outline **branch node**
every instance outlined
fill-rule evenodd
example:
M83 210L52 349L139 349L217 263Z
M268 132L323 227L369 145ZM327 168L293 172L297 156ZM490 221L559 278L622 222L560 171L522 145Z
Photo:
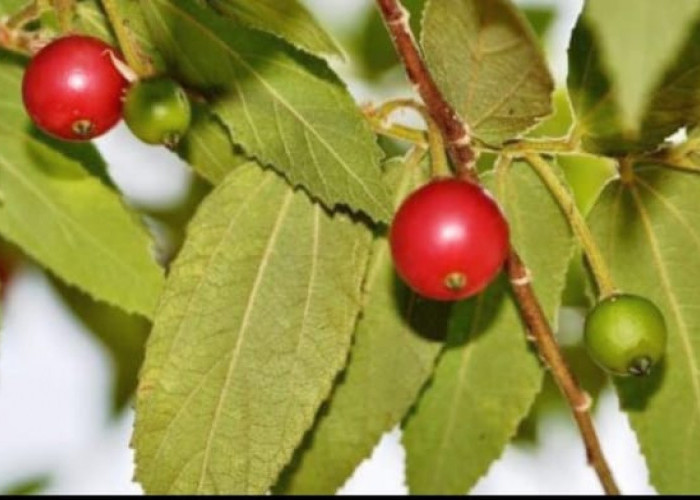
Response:
M523 268L524 274L519 277L511 278L511 284L514 286L526 286L532 283L532 274L528 268Z
M470 145L471 143L471 136L466 131L459 137L451 141L450 144L456 147L465 147Z
M575 405L574 410L578 413L587 413L591 409L592 403L592 399L590 395L585 391L581 391L581 400Z
M409 21L410 15L404 6L399 4L397 9L386 19L387 24L391 26L404 27L410 32L410 28Z

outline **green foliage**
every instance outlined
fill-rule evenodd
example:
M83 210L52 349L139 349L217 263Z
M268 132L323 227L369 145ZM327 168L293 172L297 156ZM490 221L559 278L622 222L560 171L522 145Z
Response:
M554 85L543 54L535 36L523 15L507 0L466 0L455 2L429 0L426 7L421 38L427 64L445 96L469 125L476 137L490 144L499 144L518 135L536 124L542 118L551 113L551 95Z
M138 0L114 0L120 18L125 19L126 28L128 32L134 39L138 47L141 56L148 59L155 66L156 70L164 70L163 61L159 53L154 46ZM100 0L81 0L75 3L75 16L74 23L80 31L102 39L118 47L118 45L114 30L101 5Z
M359 27L349 38L348 44L350 48L353 62L357 67L362 76L369 79L376 79L380 77L387 71L398 66L399 59L383 21L377 12L375 6L370 3ZM426 0L406 0L402 2L410 16L410 24L413 34L417 36L420 32L420 24L421 14Z
M399 63L399 59L381 18L378 14L374 5L369 4L367 10L359 24L348 37L347 44L353 64L357 66L359 73L365 78L374 80L380 78L388 71L396 68ZM522 11L527 18L536 34L541 38L546 37L556 14L549 6L523 6ZM423 9L427 0L404 0L402 4L409 14L411 30L416 36L420 34L420 27Z
M75 23L82 33L88 34L104 40L112 44L116 44L116 40L112 34L110 25L101 8L98 0L83 0L76 3L75 10Z
M297 47L316 55L332 55L342 57L342 51L335 41L320 25L310 12L297 0L286 0L282 3L278 0L257 0L253 2L246 0L208 0L209 4L218 11L230 17L237 22L278 36Z
M237 148L231 143L231 139L226 128L221 121L202 104L193 104L193 117L189 132L182 138L176 152L204 179L215 185L222 181L230 171L251 161Z
M222 492L264 493L273 483L308 428L348 355L352 331L361 305L360 287L369 252L371 232L342 214L329 215L320 205L311 203L303 192L294 191L275 174L251 164L234 170L204 202L189 227L188 238L171 271L149 340L137 398L137 416L133 443L136 450L137 477L148 493Z
M129 311L150 317L160 293L163 279L161 270L153 258L151 238L135 214L126 208L117 194L93 177L77 162L53 148L31 125L23 110L20 97L21 67L7 60L0 59L0 107L3 119L0 123L0 233L66 282L76 285L96 297Z
M384 161L385 152L403 152L407 145L382 137L382 148L358 105L324 58L343 59L344 52L300 0L115 0L117 18L159 76L176 79L188 92L193 108L192 125L175 150L198 176L184 200L171 207L143 210L159 237L157 253L137 211L124 205L95 147L48 138L32 127L20 101L23 60L0 51L0 235L57 276L56 286L66 304L111 354L115 370L113 410L122 410L133 396L140 367L134 437L137 479L148 493L248 493L331 494L339 489L387 431L402 423L409 491L422 494L463 494L470 489L517 434L530 438L538 416L552 408L555 383L542 384L544 371L527 339L505 274L478 297L453 304L425 301L406 287L395 275L386 234L394 209L409 192L429 179L423 152L413 148L405 158ZM575 244L565 212L522 160L504 168L499 149L543 153L585 214L619 290L649 298L662 309L669 329L668 352L649 378L615 381L621 404L637 434L654 486L662 493L700 492L700 308L696 307L700 262L700 176L670 168L700 170L700 0L588 0L571 36L567 88L555 91L541 44L554 18L552 8L519 9L509 0L403 0L435 82L476 137L477 170L508 216L514 246L526 261L545 314L554 326L564 305L582 316L596 301L582 246ZM353 71L375 81L397 66L398 58L374 4L348 38ZM594 399L607 380L577 342L581 329L575 319L557 332L570 366ZM73 28L117 44L114 27L99 0L79 0ZM31 34L61 35L52 2L41 0L43 14L31 24ZM2 0L0 18L23 8L26 0ZM670 134L687 127L688 141L672 147L664 142ZM11 490L24 494L46 486L40 477ZM0 45L12 43L3 30Z
M0 15L10 15L17 11L21 8L26 4L26 0L3 0L0 4Z
M415 412L406 422L404 438L407 454L407 480L411 493L463 494L468 491L502 452L530 408L541 387L542 371L535 356L529 351L516 305L508 293L507 279L500 279L478 297L456 304L450 324L446 347L437 365L431 382L420 399ZM486 182L503 206L510 222L513 241L527 262L534 277L534 286L549 318L553 320L559 305L567 267L573 250L573 242L569 227L559 208L536 176L525 164L518 162L506 171L498 172ZM545 254L540 251L543 241L550 251Z
M364 287L364 312L358 324L348 366L335 388L331 399L316 423L310 443L301 449L278 489L288 494L332 494L342 486L362 460L368 457L382 435L399 423L415 400L421 388L429 378L446 333L450 304L426 301L409 290L397 277L391 260L389 246L385 235L380 235L375 241ZM413 190L427 181L425 169L410 158L406 162L398 160L386 164L388 184L394 186L396 205Z
M578 134L582 137L585 148L590 151L611 154L653 150L668 136L683 126L696 123L700 116L700 98L696 90L700 82L700 51L698 23L700 19L700 3L696 0L682 0L674 3L674 8L653 0L632 1L618 0L614 2L589 2L574 30L569 50L569 68L568 85L577 119ZM618 29L622 18L627 29ZM653 25L654 36L650 36L649 29Z
M617 181L608 185L590 216L590 225L612 270L616 282L625 292L641 295L653 301L663 311L668 328L668 346L665 360L648 378L617 381L617 387L623 409L628 413L650 470L650 479L660 493L697 493L700 489L700 477L697 466L700 455L700 311L697 307L697 285L700 274L700 177L649 165L638 169L632 182L627 184Z
M341 204L363 211L376 220L387 221L391 212L390 196L381 179L379 164L381 153L367 123L341 83L322 61L292 50L276 38L238 25L188 1L156 0L142 3L158 43L176 73L190 85L198 88L212 99L214 110L230 130L234 142L241 145L245 152L281 171L293 184L303 186L310 194L330 207Z

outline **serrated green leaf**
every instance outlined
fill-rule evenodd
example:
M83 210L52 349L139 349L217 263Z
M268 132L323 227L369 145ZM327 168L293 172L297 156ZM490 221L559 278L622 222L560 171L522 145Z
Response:
M485 142L499 144L526 131L551 112L551 96L554 84L539 43L528 22L510 0L459 0L449 1L429 0L425 10L421 39L427 64L443 94L470 126L474 135Z
M341 204L363 211L376 220L387 221L391 214L391 199L381 179L380 159L382 155L368 124L342 84L323 61L294 50L273 36L243 27L189 1L177 0L155 0L141 3L160 47L180 77L212 98L214 110L230 130L233 141L242 146L246 153L282 172L295 186L302 186L314 197L330 207Z
M297 0L257 0L253 2L246 0L208 0L209 4L218 11L240 23L275 35L303 50L315 55L331 55L343 58L343 53L335 41L323 28L310 12Z
M23 109L20 92L22 68L0 57L0 110L3 118L0 122L0 233L62 279L83 289L95 297L120 307L127 311L151 316L163 283L162 271L152 257L151 238L135 214L129 211L115 193L85 171L80 164L48 145L32 127Z
M648 378L617 379L617 386L623 408L628 414L647 461L652 483L661 494L697 493L700 489L700 475L697 470L700 458L700 310L697 306L697 285L700 273L700 177L654 166L645 166L637 170L634 182L628 185L619 181L609 184L589 218L591 228L610 267L617 286L626 292L645 296L662 308L669 330L668 348L664 363L655 369Z
M419 494L462 494L468 491L485 472L515 434L520 422L527 414L541 387L542 371L536 356L528 347L517 307L510 295L507 279L503 276L477 297L456 304L450 324L446 348L439 360L430 384L420 399L415 411L407 420L403 439L407 453L407 481L411 492ZM566 272L574 246L569 227L561 211L539 179L526 164L518 162L495 178L488 179L488 184L503 205L510 223L512 239L532 273L535 290L549 319L553 319L560 303Z
M445 336L450 304L426 301L410 291L395 274L387 239L384 235L374 242L367 278L364 287L365 306L357 328L348 366L341 381L335 387L332 398L316 423L309 446L301 450L278 488L286 494L332 494L343 485L363 459L368 458L382 434L399 423L415 400L431 373ZM406 164L401 160L387 162L388 184L396 187L397 202L428 179L422 166Z
M627 38L628 29L618 30L619 36L602 36L599 24L608 24L600 20L607 14L598 12L609 8L618 17L623 15L620 5L628 5L627 0L616 0L608 2L591 2L595 18L588 8L580 18L573 32L569 50L569 66L568 85L577 124L577 133L588 151L618 155L633 152L654 150L667 137L682 127L697 122L700 117L700 97L696 90L700 82L700 32L697 28L700 21L700 2L696 0L678 1L678 9L648 0L633 3L639 6L624 14L632 38ZM639 47L641 34L645 43L655 45L657 36L649 37L649 30L662 35L660 47L666 52ZM608 57L611 51L616 53L614 60L619 60L623 54L630 60L620 67L612 67ZM649 19L655 19L660 25L648 25ZM672 26L665 30L659 26ZM644 60L649 52L649 61Z
M204 179L215 185L222 181L230 171L250 161L244 154L235 147L231 140L227 129L214 114L210 112L206 106L199 104L194 104L192 122L190 128L179 144L177 150L178 155L190 165Z
M150 336L138 392L133 443L136 449L137 477L148 493L263 493L271 486L308 428L345 362L361 299L361 287L372 235L364 226L342 215L329 216L319 204L312 204L303 192L293 191L279 176L252 163L234 170L205 200L190 225L186 242L173 266Z

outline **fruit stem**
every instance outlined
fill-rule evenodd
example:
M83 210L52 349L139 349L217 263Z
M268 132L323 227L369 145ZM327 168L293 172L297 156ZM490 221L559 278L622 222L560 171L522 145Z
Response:
M445 146L441 131L427 110L423 105L412 99L395 99L384 103L378 108L369 110L369 114L380 124L386 125L391 114L396 110L406 108L412 109L421 115L428 128L427 137L429 149L431 157L431 169L433 177L446 177L450 175L450 171L445 153ZM403 130L411 130L407 128Z
M427 148L428 144L427 134L422 130L398 124L394 124L386 125L371 117L368 117L371 127L375 133L394 139L408 142L414 146Z
M573 196L555 173L548 162L543 159L539 154L526 153L524 157L545 184L566 217L586 256L599 290L600 300L615 294L617 290L606 262L583 216L577 207Z
M141 49L131 30L128 25L128 20L123 17L116 0L101 0L102 5L122 50L126 61L131 68L139 77L146 78L154 75L154 70L153 66L148 58Z
M569 368L554 337L550 326L532 287L530 274L515 250L511 247L506 267L524 323L537 344L540 354L549 367L562 392L569 403L583 439L589 462L593 467L606 493L619 495L619 491L602 451L589 411L590 399L581 389ZM474 163L475 157L471 142L470 130L444 98L437 87L422 58L408 23L408 14L398 0L375 0L408 75L442 133L459 177L474 182L479 182Z

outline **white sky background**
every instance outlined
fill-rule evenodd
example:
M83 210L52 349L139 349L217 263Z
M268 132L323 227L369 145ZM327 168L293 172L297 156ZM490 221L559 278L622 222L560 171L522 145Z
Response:
M9 289L0 336L0 491L7 485L42 474L51 474L50 493L79 494L140 493L140 488L132 482L132 455L128 447L132 418L131 412L116 422L110 421L108 412L110 372L108 355L65 310L41 273L30 268L22 271ZM594 473L586 466L584 451L572 422L567 416L552 415L540 423L538 447L510 446L475 488L474 493L601 493ZM175 201L184 193L190 176L186 169L166 151L139 143L121 126L98 143L110 166L110 172L129 198L142 204L159 205ZM625 493L651 493L643 460L624 416L618 411L615 396L608 389L595 414L603 445L622 488ZM342 491L348 494L405 494L403 458L399 432L395 430L383 439L371 458L360 467ZM557 5L559 17L551 34L553 50L549 55L555 74L561 82L565 74L567 39L583 0L525 1L518 3ZM304 0L334 33L340 33L372 0ZM391 95L368 87L360 82L350 81L348 85L360 102ZM347 73L348 67L338 66L338 72Z

